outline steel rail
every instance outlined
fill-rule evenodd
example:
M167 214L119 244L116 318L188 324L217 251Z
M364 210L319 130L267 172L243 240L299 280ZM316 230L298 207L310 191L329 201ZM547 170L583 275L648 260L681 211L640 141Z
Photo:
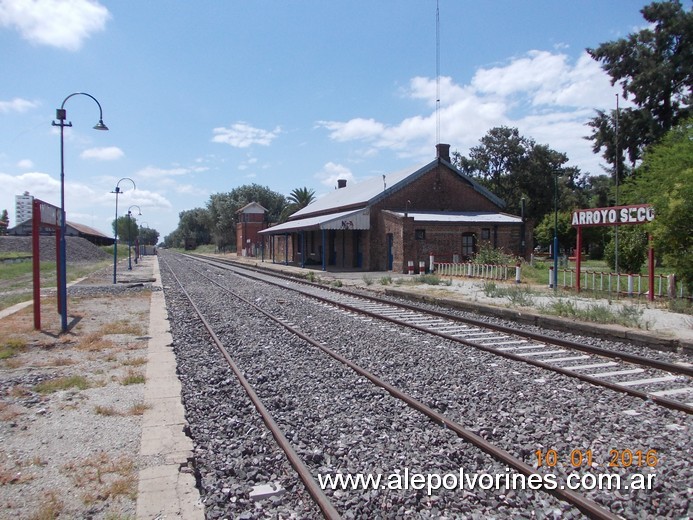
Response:
M342 518L329 499L315 481L310 471L293 448L256 393L233 360L205 317L190 296L168 262L163 260L167 267L200 319L215 345L227 362L255 407L261 416L265 424L271 432L280 448L284 451L289 461L296 471L304 484L308 492L322 512L326 519L335 520Z
M327 288L315 283L263 269L253 268L225 259L209 259L196 255L188 255L210 263L217 262L231 265L245 270L256 271L271 276L301 284L318 287L329 292L333 292L356 298L361 298L380 303L404 308L415 312L424 313L443 318L458 321L483 328L494 330L508 334L577 350L605 357L621 360L686 376L693 377L693 366L686 366L653 359L625 352L610 350L595 346L581 344L577 342L548 335L526 331L521 331L502 325L489 323L469 317L459 316L441 311L427 309L423 310L415 305L401 302L396 302L375 296L356 295L348 290L332 287Z
M555 372L595 385L600 386L644 400L649 400L661 406L693 415L693 407L680 401L638 390L599 378L595 376L584 374L543 361L529 358L461 338L419 325L364 309L342 302L325 298L310 292L292 289L305 295L350 311L410 328L433 335L515 361L524 363ZM470 324L483 328L497 331L546 343L571 348L604 357L621 360L687 376L693 376L692 368L650 359L635 355L584 345L568 340L562 340L551 336L528 332L521 332L502 325L491 324L468 318L459 317L439 311L423 310L411 305L391 301L376 297L366 297L338 289L319 286L320 289L330 292L336 292L354 298L372 301L421 313ZM275 277L297 283L314 286L315 284L272 273L262 273ZM207 264L214 265L218 260L211 261L203 259ZM246 274L231 271L238 275L254 278ZM245 270L245 268L236 264L234 266ZM287 286L275 284L283 288ZM266 283L273 282L262 280Z
M315 340L294 327L199 271L195 271L209 281L253 308L271 320L279 324L287 330L350 368L376 385L384 389L394 397L406 403L412 408L428 417L434 422L453 431L460 437L500 461L528 477L536 474L534 468L456 422L448 418L406 393L398 389L362 367L321 343ZM561 489L562 485L555 488L542 490L573 505L591 518L602 520L615 520L620 518L590 499L568 489Z

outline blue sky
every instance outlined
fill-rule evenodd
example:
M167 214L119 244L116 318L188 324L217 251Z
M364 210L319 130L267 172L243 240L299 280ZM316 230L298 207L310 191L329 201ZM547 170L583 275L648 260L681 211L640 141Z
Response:
M142 209L138 221L159 231L162 238L177 227L179 211L205 206L210 195L254 182L286 195L294 188L307 186L320 195L333 190L339 177L354 182L427 163L436 156L436 0L198 0L194 1L132 0L1 0L0 9L0 210L7 208L14 226L14 196L26 192L59 206L59 133L51 124L64 98L75 92L87 92L99 100L109 133L91 130L98 119L98 106L86 96L74 96L64 104L73 127L65 131L66 210L68 220L90 225L111 236L115 207L114 187L121 177L133 178L136 190L126 181L120 183L119 215L135 204ZM570 164L592 174L603 174L601 158L591 153L586 124L596 109L614 109L618 91L584 49L628 35L646 24L639 10L649 2L630 0L494 0L440 0L440 140L465 155L493 126L516 126L522 135L569 155Z

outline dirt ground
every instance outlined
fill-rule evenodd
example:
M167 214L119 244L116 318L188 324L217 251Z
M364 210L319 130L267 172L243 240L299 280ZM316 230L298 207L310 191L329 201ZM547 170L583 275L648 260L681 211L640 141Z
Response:
M116 519L135 518L138 462L141 431L141 416L144 411L143 392L151 290L145 287L126 288L109 285L109 272L106 268L81 283L68 297L68 319L71 329L64 334L60 332L60 320L54 297L42 298L42 329L34 331L32 305L0 320L0 517L30 519L67 518L101 518Z

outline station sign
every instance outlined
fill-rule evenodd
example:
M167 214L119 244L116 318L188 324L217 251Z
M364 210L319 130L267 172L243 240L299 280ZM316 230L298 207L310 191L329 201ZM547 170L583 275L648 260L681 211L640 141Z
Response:
M654 220L654 208L648 204L635 205L600 208L595 208L575 210L572 215L571 226L609 226L631 224L643 224Z

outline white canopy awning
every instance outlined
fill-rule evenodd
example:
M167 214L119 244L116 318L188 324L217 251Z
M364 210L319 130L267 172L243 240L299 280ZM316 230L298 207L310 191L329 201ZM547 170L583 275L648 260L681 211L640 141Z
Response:
M358 210L335 213L290 221L263 230L259 233L266 234L272 234L289 233L298 231L317 230L366 230L370 229L370 208L363 208Z

